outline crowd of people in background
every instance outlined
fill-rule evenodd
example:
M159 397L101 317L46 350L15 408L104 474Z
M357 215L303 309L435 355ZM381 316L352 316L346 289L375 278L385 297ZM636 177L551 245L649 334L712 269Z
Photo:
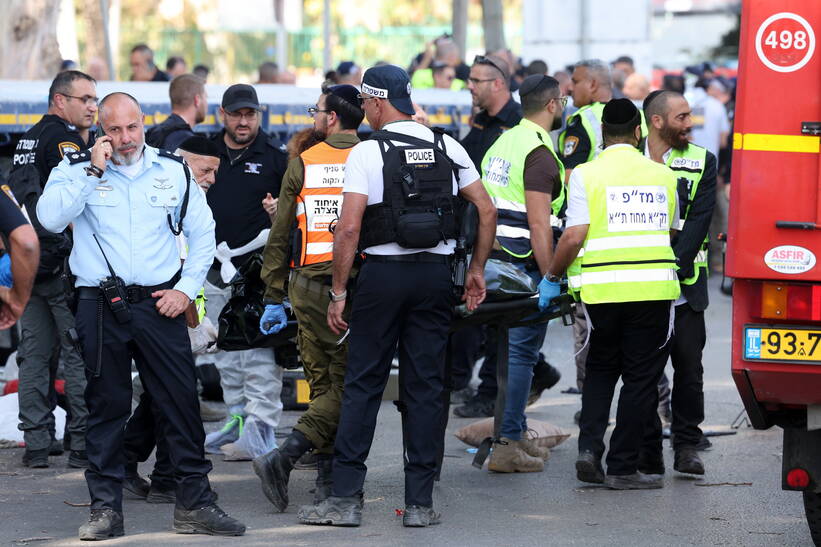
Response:
M316 160L305 154L333 135L347 149L357 145L356 128L367 113L369 122L429 124L423 109L411 101L410 90L438 89L472 94L473 108L469 132L444 141L459 153L465 175L477 180L488 172L487 152L504 132L528 123L553 140L541 161L550 168L552 186L542 193L564 199L565 174L596 156L603 144L592 129L584 129L577 113L620 100L611 108L610 123L626 116L629 123L641 110L662 117L668 113L656 103L654 111L647 108L661 90L687 99L693 126L685 131L690 141L718 157L716 207L711 226L712 237L726 230L731 160L731 142L735 81L719 75L709 62L687 67L682 74L664 74L657 91L651 78L636 71L633 59L623 55L608 63L590 60L551 71L546 60L534 59L526 63L507 48L476 56L469 65L453 39L446 35L429 42L405 70L384 62L376 62L368 85L368 71L356 61L344 61L326 74L320 98L309 113L316 121L313 127L296 134L287 145L260 130L260 104L253 85L233 84L221 98L219 112L223 130L210 140L196 134L195 126L205 120L208 99L205 86L210 69L202 64L190 68L183 56L170 56L162 69L148 44L136 44L129 53L130 81L168 82L172 116L143 135L148 145L181 153L196 171L198 184L209 193L197 196L197 207L212 214L216 224L217 260L200 257L207 272L202 295L208 302L197 322L216 324L231 296L230 273L242 268L253 251L263 246L277 217L277 200L285 178L309 173L300 162L330 163L328 159ZM213 502L202 452L224 456L227 461L254 461L266 495L282 511L287 505L287 483L290 470L306 452L321 447L318 484L330 495L330 462L336 423L323 424L321 435L306 425L279 445L275 436L282 412L282 371L271 348L260 348L200 355L197 364L209 363L220 371L222 395L229 411L215 416L226 421L221 429L206 436L198 429L195 443L184 447L199 467L190 473L203 483L185 508L190 511L175 515L175 526L194 526L191 522L208 522L240 535L245 528L222 512ZM170 478L174 471L164 433L153 425L164 423L146 390L125 431L127 460L121 485L134 495L157 503L174 502L181 493ZM453 414L460 417L481 417L494 415L496 357L493 343L481 329L466 329L454 338L452 402L458 404ZM62 131L70 131L73 139L48 166L50 171L66 154L81 162L81 150L101 148L95 141L108 135L90 133L98 106L93 73L102 69L91 62L84 75L73 62L65 62L50 92L50 113ZM505 407L506 420L513 423L511 438L495 449L490 468L497 472L541 471L545 455L534 449L525 431L518 440L525 407L558 382L560 374L538 353L545 335L529 332L532 355L522 356L528 376L515 393L514 409ZM20 418L28 421L32 446L23 463L33 467L48 467L48 456L59 451L49 414L48 385L56 373L55 346L38 352L41 363L37 377L25 380L41 391L43 397L29 397L27 407L21 398ZM89 412L76 397L83 384L76 343L63 343L63 375L70 371L76 376L67 390L73 420L66 448L71 451L75 468L91 465L100 485L120 471L100 468L99 454L86 455L84 420L94 421L100 412L99 403ZM320 523L337 506L351 512L346 523L356 522L361 511L361 485L351 484L345 505L318 505L306 512L302 522ZM256 84L296 84L296 74L267 60L259 65ZM122 534L121 494L112 495L114 512L101 524L92 518L86 534ZM113 120L115 110L142 116L135 99L121 93L107 115ZM138 466L157 445L157 466L149 482L138 473ZM673 417L663 384L659 389L659 418L667 424ZM424 493L421 516L414 526L431 524L438 519ZM653 139L676 139L665 124L650 131ZM37 284L34 296L43 300L44 313L56 306ZM325 287L330 273L323 271L321 281L305 281L306 287ZM480 385L475 389L469 382L481 357ZM579 352L588 344L583 329L576 334ZM721 270L721 253L711 254L712 270ZM101 442L98 422L91 444L99 452ZM206 501L216 517L196 513ZM372 99L396 99L378 110ZM584 358L582 354L578 382L579 390L584 382ZM65 179L80 168L63 165ZM34 351L22 344L22 362ZM366 447L356 446L348 451L367 454ZM425 481L432 480L434 469L425 469ZM127 141L121 148L132 152L136 145ZM488 196L467 193L479 203ZM597 478L595 466L591 462L590 475L578 475ZM436 131L418 134L434 140ZM207 405L200 409L204 420L210 411ZM176 169L176 159L161 160ZM294 179L295 193L300 191L301 181ZM407 133L413 137L419 129L412 126ZM347 461L349 467L358 469L359 462ZM31 348L36 333L27 335ZM515 153L515 143L503 152ZM189 411L180 421L193 419ZM586 317L576 314L581 325ZM571 126L582 133L567 132ZM49 173L42 173L44 186Z

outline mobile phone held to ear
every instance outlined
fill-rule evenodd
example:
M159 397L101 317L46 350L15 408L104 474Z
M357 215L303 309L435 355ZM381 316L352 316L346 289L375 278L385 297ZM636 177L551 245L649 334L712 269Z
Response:
M96 130L96 139L100 139L101 137L106 136L106 135L102 126L98 121L98 124Z

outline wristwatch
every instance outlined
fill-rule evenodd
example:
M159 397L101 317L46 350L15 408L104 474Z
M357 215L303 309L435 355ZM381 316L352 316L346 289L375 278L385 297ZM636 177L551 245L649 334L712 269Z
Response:
M103 170L96 166L92 164L84 168L85 173L89 176L93 176L101 179L104 173Z
M342 292L342 293L338 295L333 292L333 289L329 289L328 293L330 298L332 302L338 302L346 300L347 296L347 292L346 290Z
M546 280L552 283L558 283L561 281L561 277L557 275L556 275L549 272L544 276Z

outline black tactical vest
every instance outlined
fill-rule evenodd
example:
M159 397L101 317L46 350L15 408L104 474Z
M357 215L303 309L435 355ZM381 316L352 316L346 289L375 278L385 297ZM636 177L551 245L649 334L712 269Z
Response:
M455 238L457 233L457 223L454 209L453 178L460 166L454 164L447 155L442 133L434 131L434 143L399 133L382 130L373 133L370 139L377 141L383 160L383 199L381 203L370 205L365 210L359 244L359 249L394 242L404 248L417 249L435 247L441 242ZM403 143L399 147L393 141Z

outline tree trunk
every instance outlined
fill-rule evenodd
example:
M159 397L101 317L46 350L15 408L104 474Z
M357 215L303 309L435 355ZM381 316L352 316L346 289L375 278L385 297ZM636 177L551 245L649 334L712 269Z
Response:
M102 61L106 68L106 72L110 72L108 60L108 51L106 50L104 20L100 0L80 0L83 24L86 31L85 51L84 52L85 61L84 65L88 67L93 59ZM107 74L107 79L111 79L111 74Z
M464 59L466 54L467 38L468 0L452 0L452 29L453 41L458 46L462 58Z
M504 34L504 30L503 9L502 0L482 0L482 5L483 9L482 16L485 44L486 50L490 52L506 48L506 42Z
M4 60L0 66L0 79L22 79L51 80L58 71L62 60L56 36L57 21L59 12L60 0L5 0L0 15L0 59Z

